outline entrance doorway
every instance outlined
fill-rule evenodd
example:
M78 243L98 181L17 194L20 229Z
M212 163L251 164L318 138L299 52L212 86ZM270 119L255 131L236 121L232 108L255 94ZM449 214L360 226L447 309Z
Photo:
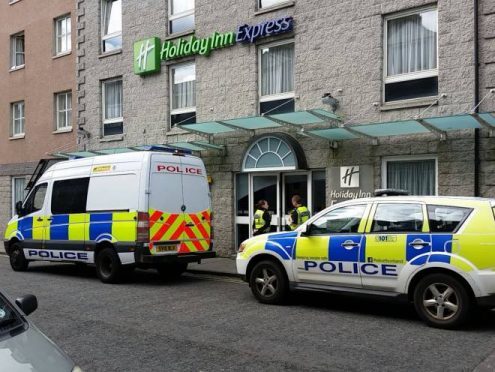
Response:
M237 246L244 240L252 236L252 223L255 210L255 205L259 200L264 199L268 201L271 217L271 232L284 231L290 230L287 223L287 215L293 208L291 201L292 196L296 194L301 196L312 215L325 208L326 200L326 176L324 170L316 170L312 171L275 172L249 173L241 173L236 175L235 189L236 187L236 214L235 221Z

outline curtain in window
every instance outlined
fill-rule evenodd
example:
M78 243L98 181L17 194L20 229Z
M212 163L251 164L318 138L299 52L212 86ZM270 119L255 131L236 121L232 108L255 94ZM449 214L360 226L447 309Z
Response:
M294 80L294 44L289 44L267 48L263 48L261 51L261 72L262 76L261 81L261 95L263 96L291 92L294 90L293 84Z
M408 190L413 195L435 195L436 172L435 171L435 160L422 160L420 161L391 161L387 162L387 188L402 189Z
M24 103L18 103L13 105L13 119L14 123L13 132L14 135L24 133Z
M119 118L123 117L123 110L122 105L123 101L122 82L121 80L105 83L105 119L112 119Z
M388 76L408 73L425 70L435 69L437 66L437 11L434 10L397 19L389 20L387 24L387 71Z
M172 94L172 110L195 107L196 103L195 96L196 81L195 70L195 64L183 66L173 68L172 77L173 81Z
M103 0L102 7L102 16L104 23L104 36L107 35L119 32L121 32L122 28L122 21L121 0Z
M15 178L13 179L14 183L14 207L15 209L15 204L19 201L23 201L25 196L25 179L23 178Z
M13 36L11 39L11 66L13 67L20 66L25 64L24 49L24 35L16 35L18 36Z

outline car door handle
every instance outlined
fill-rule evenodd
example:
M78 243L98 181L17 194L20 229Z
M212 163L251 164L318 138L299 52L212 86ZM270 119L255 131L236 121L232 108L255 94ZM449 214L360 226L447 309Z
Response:
M42 217L38 217L37 220L38 222L42 222L43 220L43 218Z
M341 246L347 249L351 249L359 246L361 244L357 243L356 243L350 240L347 240L341 244Z
M430 243L428 242L426 242L420 239L416 239L408 244L410 245L408 246L414 247L412 248L420 249L427 246L430 246Z

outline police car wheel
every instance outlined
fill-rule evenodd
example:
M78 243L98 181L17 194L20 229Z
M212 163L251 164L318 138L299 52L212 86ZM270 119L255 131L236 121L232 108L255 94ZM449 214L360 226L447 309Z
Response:
M414 297L414 304L418 314L428 325L439 328L451 329L459 327L467 321L472 308L472 300L465 286L459 281L453 277L445 274L433 274L427 276L421 280L415 288Z
M107 283L116 283L120 281L122 274L122 266L118 255L113 248L107 247L102 250L96 257L96 271L98 276L102 282Z
M283 302L286 298L288 286L288 282L282 268L277 264L271 261L262 261L256 264L251 273L250 278L250 286L254 296L256 297L259 302L269 304L278 304Z
M27 270L29 263L29 262L25 257L22 249L19 244L18 245L17 243L13 245L11 252L9 256L11 266L14 271L23 271Z

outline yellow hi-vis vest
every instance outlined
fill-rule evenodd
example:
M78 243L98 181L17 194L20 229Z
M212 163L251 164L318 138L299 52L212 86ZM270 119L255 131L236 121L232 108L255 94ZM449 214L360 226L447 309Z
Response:
M254 218L254 228L257 230L261 229L264 226L265 222L263 218L264 210L259 209L255 211Z
M291 225L290 226L291 230L294 230L299 226L305 222L310 219L310 213L307 207L306 206L302 206L297 208L296 207L297 217L297 221L293 221Z

